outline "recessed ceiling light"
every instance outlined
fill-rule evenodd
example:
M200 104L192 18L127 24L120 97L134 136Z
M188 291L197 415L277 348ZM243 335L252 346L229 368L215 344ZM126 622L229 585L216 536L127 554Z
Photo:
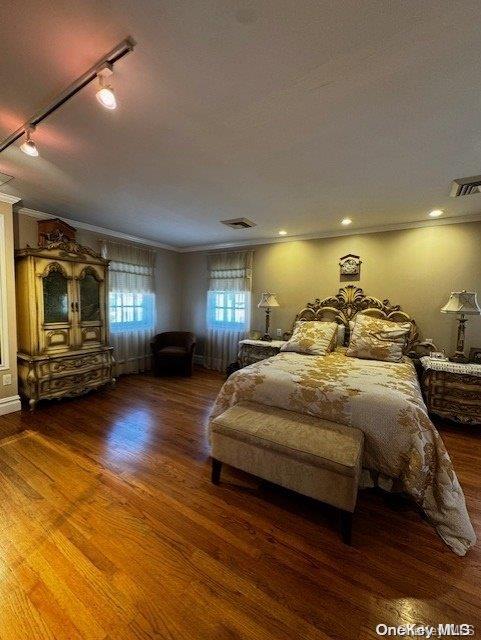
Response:
M279 230L279 235L283 236L287 235L287 231L285 230Z
M440 209L437 209L430 211L428 215L432 218L437 218L443 215L444 211Z
M348 218L344 218L341 220L341 224L345 226L347 226L351 224L352 223L352 219Z

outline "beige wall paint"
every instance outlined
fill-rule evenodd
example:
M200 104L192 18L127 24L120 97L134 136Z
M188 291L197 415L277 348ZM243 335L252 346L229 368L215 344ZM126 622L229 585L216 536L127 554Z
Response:
M5 231L5 244L4 248L5 254L6 271L5 275L6 283L7 315L8 355L8 368L0 370L0 415L8 411L21 409L18 397L17 368L17 348L16 325L15 298L14 261L13 221L12 206L11 204L0 201L0 216L2 217ZM4 385L2 377L6 375L11 375L11 383ZM4 430L0 428L1 434L3 436L7 435Z
M296 314L308 301L333 295L345 284L340 282L338 261L340 257L348 253L359 254L363 262L360 281L355 283L362 288L366 294L383 299L388 298L394 304L398 304L416 319L423 337L431 337L441 349L454 350L457 324L454 318L440 313L440 309L447 300L451 291L462 288L477 291L481 303L481 222L476 222L344 237L277 243L252 247L254 251L252 329L263 330L264 314L255 307L262 291L266 289L277 293L281 307L272 311L272 334L279 327L284 331L289 330ZM182 265L183 328L193 330L199 336L201 345L205 334L205 293L207 286L206 253L191 253L182 255ZM481 346L481 316L471 316L467 326L467 346Z
M208 286L207 261L206 253L200 252L194 253L186 253L180 254L181 295L182 303L182 308L180 320L182 330L193 331L197 337L197 342L196 353L200 355L204 353L204 348L206 328L206 293Z
M152 247L156 254L156 301L157 309L156 332L177 329L179 324L180 310L180 297L179 293L181 286L179 264L180 255L175 252ZM15 248L21 248L27 245L36 246L37 242L37 226L38 218L22 213L15 213ZM76 238L79 243L92 248L98 251L100 239L116 239L115 236L102 235L89 231L78 229Z

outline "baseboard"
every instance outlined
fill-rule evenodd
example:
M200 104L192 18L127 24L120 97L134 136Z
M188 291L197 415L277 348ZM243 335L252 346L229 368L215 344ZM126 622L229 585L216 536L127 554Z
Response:
M21 406L20 397L17 395L5 398L0 398L0 415L3 415L15 412L21 410Z

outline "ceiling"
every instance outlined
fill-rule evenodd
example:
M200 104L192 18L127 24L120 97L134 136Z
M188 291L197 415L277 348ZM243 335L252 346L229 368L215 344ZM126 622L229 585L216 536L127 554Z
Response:
M453 178L481 174L481 37L481 5L480 1L406 0L115 0L50 1L18 0L2 14L0 74L0 137L4 138L129 34L138 42L134 51L116 64L114 78L119 107L114 113L102 109L94 99L95 85L87 87L39 126L35 136L42 157L33 159L20 152L17 144L0 154L0 171L16 177L1 190L21 197L24 206L178 247L275 237L283 227L289 236L335 232L342 216L352 217L352 230L425 220L429 209L443 208L447 218L481 213L481 194L453 200L447 195ZM218 221L244 216L258 223L253 229L234 231Z

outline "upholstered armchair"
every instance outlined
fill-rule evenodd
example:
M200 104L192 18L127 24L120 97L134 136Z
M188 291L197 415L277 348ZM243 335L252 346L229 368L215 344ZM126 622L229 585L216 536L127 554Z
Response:
M166 332L156 335L151 343L152 355L152 361L153 370L155 375L178 375L191 376L193 368L193 359L196 343L196 338L194 334L190 332Z

